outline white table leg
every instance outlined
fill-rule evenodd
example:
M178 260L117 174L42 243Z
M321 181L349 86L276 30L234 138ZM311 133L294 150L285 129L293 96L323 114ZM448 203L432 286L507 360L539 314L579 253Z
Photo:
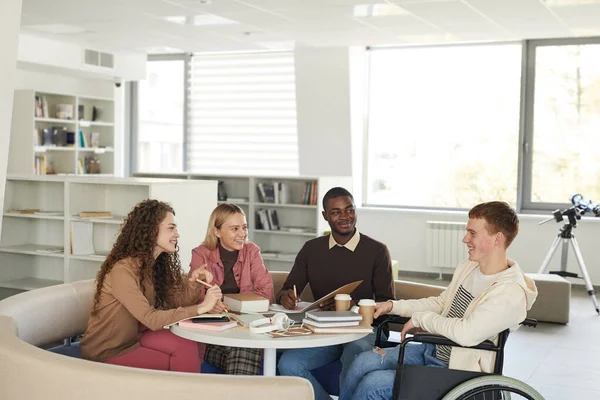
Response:
M276 376L276 348L268 348L264 349L263 364L263 376Z

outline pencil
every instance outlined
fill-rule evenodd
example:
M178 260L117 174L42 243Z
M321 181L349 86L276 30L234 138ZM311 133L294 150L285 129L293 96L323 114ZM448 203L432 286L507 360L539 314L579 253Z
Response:
M297 297L296 285L293 285L293 291L295 300Z
M196 279L196 282L200 283L210 288L213 286L211 285L206 282L199 279Z

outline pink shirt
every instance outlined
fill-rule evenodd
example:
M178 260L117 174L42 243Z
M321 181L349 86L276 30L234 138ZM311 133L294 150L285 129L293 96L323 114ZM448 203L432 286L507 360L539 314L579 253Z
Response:
M249 242L239 251L237 262L233 265L233 273L241 293L248 292L254 292L268 299L272 304L274 300L272 279L264 264L259 247L253 243ZM211 250L203 244L192 250L192 259L190 265L190 272L198 268L203 264L207 264L207 268L213 275L213 283L220 286L223 282L224 278L224 267L220 257L218 248Z

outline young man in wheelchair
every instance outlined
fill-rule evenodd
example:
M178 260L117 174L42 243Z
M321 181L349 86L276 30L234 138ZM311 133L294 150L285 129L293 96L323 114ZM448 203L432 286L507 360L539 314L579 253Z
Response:
M537 295L535 283L523 273L516 262L507 258L506 251L518 233L519 225L517 214L507 203L495 201L477 205L469 211L469 218L463 242L467 245L469 257L458 266L448 287L440 296L414 300L387 301L376 305L375 317L390 313L411 318L403 327L401 335L403 341L407 333L421 330L444 336L462 346L474 346L487 339L496 341L499 333L509 328L516 329L525 318ZM353 362L341 387L340 400L365 399L391 399L399 353L399 345L393 348L381 349L377 348L359 354ZM491 372L494 364L494 353L487 351L419 343L410 343L405 350L404 363L473 371Z

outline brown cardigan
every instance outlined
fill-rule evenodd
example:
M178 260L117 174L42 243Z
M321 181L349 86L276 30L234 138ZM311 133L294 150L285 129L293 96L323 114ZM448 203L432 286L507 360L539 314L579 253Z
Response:
M137 260L131 258L127 258L116 263L106 276L102 288L96 312L91 314L88 322L88 326L81 342L81 350L83 358L90 360L103 362L136 349L140 346L139 341L141 333L147 329L155 331L163 328L163 326L197 314L197 305L202 295L203 287L195 282L190 282L183 276L185 290L180 293L163 309L159 310L154 307L155 297L154 289L150 281L144 282L145 292L142 291L139 280L139 268Z

